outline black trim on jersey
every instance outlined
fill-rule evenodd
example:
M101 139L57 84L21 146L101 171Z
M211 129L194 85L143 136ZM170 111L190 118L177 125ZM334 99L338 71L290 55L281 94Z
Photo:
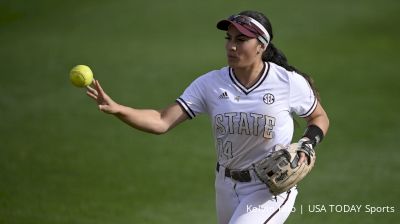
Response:
M176 101L180 107L184 110L187 115L189 119L192 119L191 115L189 113L181 103L180 101L176 100Z
M298 116L300 117L306 117L312 114L312 112L316 109L317 103L317 99L315 96L314 101L310 109L305 113L301 115Z
M184 110L187 114L190 119L194 118L196 116L195 114L185 101L181 98L178 98L176 101Z
M254 84L251 87L247 88L242 85L238 80L235 75L232 68L230 66L229 69L229 76L231 80L241 91L247 95L257 88L263 83L267 76L269 72L270 68L270 64L267 62L265 62L263 68L260 73L261 74L262 74L255 84L254 82ZM267 64L268 68L266 69L265 70Z
M279 212L286 203L288 201L290 193L291 193L290 189L287 193L287 196L285 200L284 201L276 211L268 217L268 219L263 223L266 224Z

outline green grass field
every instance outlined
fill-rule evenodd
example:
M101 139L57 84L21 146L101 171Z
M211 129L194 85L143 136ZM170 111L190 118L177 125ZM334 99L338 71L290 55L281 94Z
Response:
M217 30L214 25L218 20L245 9L255 9L266 13L271 20L274 28L275 44L286 53L291 63L312 75L322 96L322 103L330 116L331 126L329 134L318 149L318 157L315 169L300 185L300 192L295 205L296 210L286 223L397 223L400 216L400 153L399 149L400 123L399 115L400 77L397 67L400 49L400 2L396 0L278 1L211 1L185 1L181 0L159 1L122 0L20 1L4 0L0 4L0 224L102 223L106 224L145 223L216 223L214 199L214 174L215 156L210 124L206 116L185 123L163 136L145 134L132 129L112 117L99 112L95 104L85 95L85 91L74 87L69 83L68 72L75 64L88 64L107 92L118 102L140 108L161 108L173 102L193 79L207 71L225 66L224 33ZM329 205L393 206L395 211L370 214L363 209L357 213L331 212ZM317 213L306 211L307 206L324 205L328 211ZM301 121L296 136L305 128Z

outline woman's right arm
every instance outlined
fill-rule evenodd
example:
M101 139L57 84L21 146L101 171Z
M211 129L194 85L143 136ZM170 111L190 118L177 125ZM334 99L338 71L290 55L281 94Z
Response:
M165 133L185 120L189 117L177 102L161 110L147 109L137 109L118 104L114 101L105 93L97 79L94 82L94 88L90 87L87 88L87 95L96 101L100 110L106 113L115 115L117 117L122 121L134 128L146 132L156 134L161 134Z

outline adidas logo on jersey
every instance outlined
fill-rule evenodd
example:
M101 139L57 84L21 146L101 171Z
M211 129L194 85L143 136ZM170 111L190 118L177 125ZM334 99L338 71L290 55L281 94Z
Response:
M219 99L229 99L229 97L226 91L222 93L218 98Z

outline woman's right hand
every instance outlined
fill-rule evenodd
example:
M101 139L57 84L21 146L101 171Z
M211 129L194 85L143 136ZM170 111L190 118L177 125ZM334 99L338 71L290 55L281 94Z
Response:
M105 93L100 84L98 80L94 80L94 85L93 87L89 86L87 86L87 95L96 101L97 105L98 103L99 110L109 114L116 114L118 113L120 109L120 105L114 101Z

